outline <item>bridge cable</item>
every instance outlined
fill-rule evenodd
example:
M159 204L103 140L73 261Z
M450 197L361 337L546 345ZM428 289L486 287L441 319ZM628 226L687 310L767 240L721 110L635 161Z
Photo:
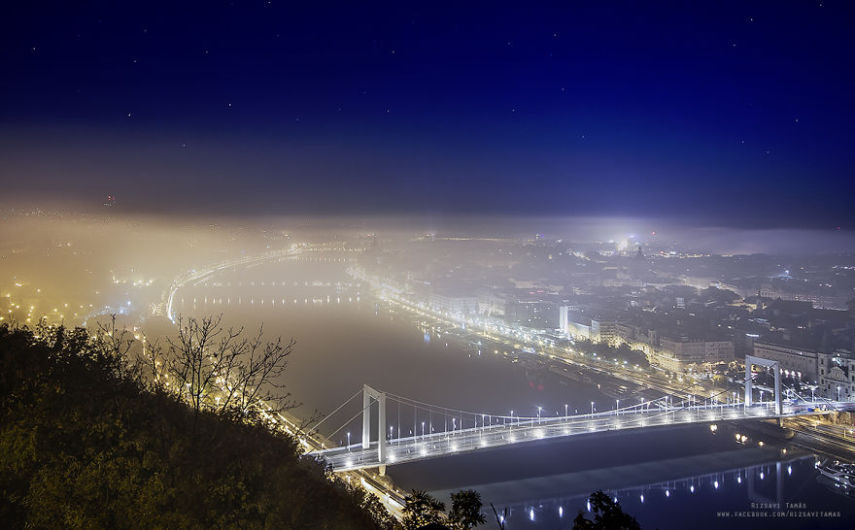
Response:
M336 434L340 431L361 414L370 409L371 403L364 407L341 425L341 426L334 431L325 437L330 438Z
M391 397L393 400L398 401L405 405L415 406L417 405L424 410L432 410L443 414L456 413L462 415L481 416L489 414L446 407L435 405L392 393L386 392L387 397ZM490 414L489 415L495 418L515 419L520 420L535 419L537 416L510 416Z
M359 390L325 417L318 422L310 428L310 432L316 429L320 424L324 422L340 410L358 395L363 391Z

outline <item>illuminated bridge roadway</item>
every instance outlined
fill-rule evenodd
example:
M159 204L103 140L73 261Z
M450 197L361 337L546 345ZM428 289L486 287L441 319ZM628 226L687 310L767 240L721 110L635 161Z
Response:
M301 249L295 247L288 249L269 252L257 255L244 256L208 265L200 269L192 269L175 278L172 283L162 296L163 300L160 309L161 313L171 321L175 321L174 305L175 297L179 289L187 285L199 283L220 272L241 267L248 267L270 261L280 260L295 256L301 253Z
M791 399L781 401L780 377L776 377L776 386L772 401L756 403L752 400L751 366L759 364L780 372L776 362L750 357L748 361L745 401L733 403L716 402L715 397L704 400L689 396L680 401L668 396L604 412L544 417L499 416L441 408L366 386L315 426L316 428L361 393L364 407L327 438L331 438L358 417L362 416L362 440L351 444L350 432L345 446L312 451L313 455L323 457L336 472L377 467L384 473L384 466L540 440L621 430L690 424L754 419L777 419L811 414L818 408L830 410L855 410L855 403L802 397L794 392L787 392ZM410 437L396 437L395 426L387 423L386 401L412 409L412 430L398 426L398 431L409 431ZM375 416L379 421L372 441L371 412L375 403L378 411Z

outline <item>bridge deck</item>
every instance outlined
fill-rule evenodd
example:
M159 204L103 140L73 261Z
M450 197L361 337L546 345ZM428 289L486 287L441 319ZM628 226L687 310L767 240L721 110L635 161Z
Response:
M661 426L752 419L775 418L774 403L763 403L746 409L742 404L733 405L662 408L651 410L624 411L620 413L608 412L505 423L389 440L386 444L387 457L385 462L379 462L377 442L373 441L367 449L360 444L317 451L311 454L323 457L336 471L343 471L409 462L459 453L539 440L602 432ZM812 409L806 405L784 405L781 417L795 416L809 413Z

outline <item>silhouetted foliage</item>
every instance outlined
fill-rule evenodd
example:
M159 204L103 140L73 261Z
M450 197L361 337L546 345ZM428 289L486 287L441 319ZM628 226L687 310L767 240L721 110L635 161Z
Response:
M425 492L420 490L413 490L411 495L407 496L405 506L403 511L404 515L404 527L408 530L414 530L431 523L439 523L443 518L444 504Z
M481 512L482 508L482 502L480 494L474 490L463 490L451 494L452 507L449 513L449 522L453 529L468 530L485 523L486 519Z
M574 520L573 530L640 530L640 526L635 518L625 513L619 505L610 497L601 491L595 491L589 498L592 514L593 512L593 520L586 519L581 511Z
M17 329L3 324L0 328L0 519L5 527L119 528L128 527L195 528L394 528L394 523L375 497L333 476L322 462L300 454L297 442L258 421L253 422L201 408L195 409L160 387L146 388L137 366L131 366L123 354L128 341L116 330L100 329L92 334L82 329L47 328Z
M444 518L445 505L424 491L418 490L413 490L411 494L405 498L405 506L403 510L404 517L403 524L405 529L410 530L415 530L432 523L437 523L441 524Z
M444 528L458 530L468 530L486 522L485 518L481 512L482 503L480 494L473 490L463 490L451 494L452 506L447 515L444 513L445 507L443 503L422 490L413 490L411 495L407 496L405 501L403 525L405 529L410 530L433 528Z

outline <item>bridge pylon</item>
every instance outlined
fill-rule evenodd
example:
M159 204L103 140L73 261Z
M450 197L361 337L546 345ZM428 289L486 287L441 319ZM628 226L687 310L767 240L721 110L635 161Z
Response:
M758 366L771 367L774 373L774 386L775 414L779 416L782 414L781 389L781 374L779 362L749 355L746 355L745 362L745 394L744 405L746 409L752 406L752 367L756 365Z
M381 475L384 474L386 459L386 435L385 431L386 419L386 394L371 387L366 384L363 387L363 403L362 416L363 422L362 443L362 447L366 449L370 448L371 436L371 409L372 399L378 402L378 460L380 463L380 469Z

